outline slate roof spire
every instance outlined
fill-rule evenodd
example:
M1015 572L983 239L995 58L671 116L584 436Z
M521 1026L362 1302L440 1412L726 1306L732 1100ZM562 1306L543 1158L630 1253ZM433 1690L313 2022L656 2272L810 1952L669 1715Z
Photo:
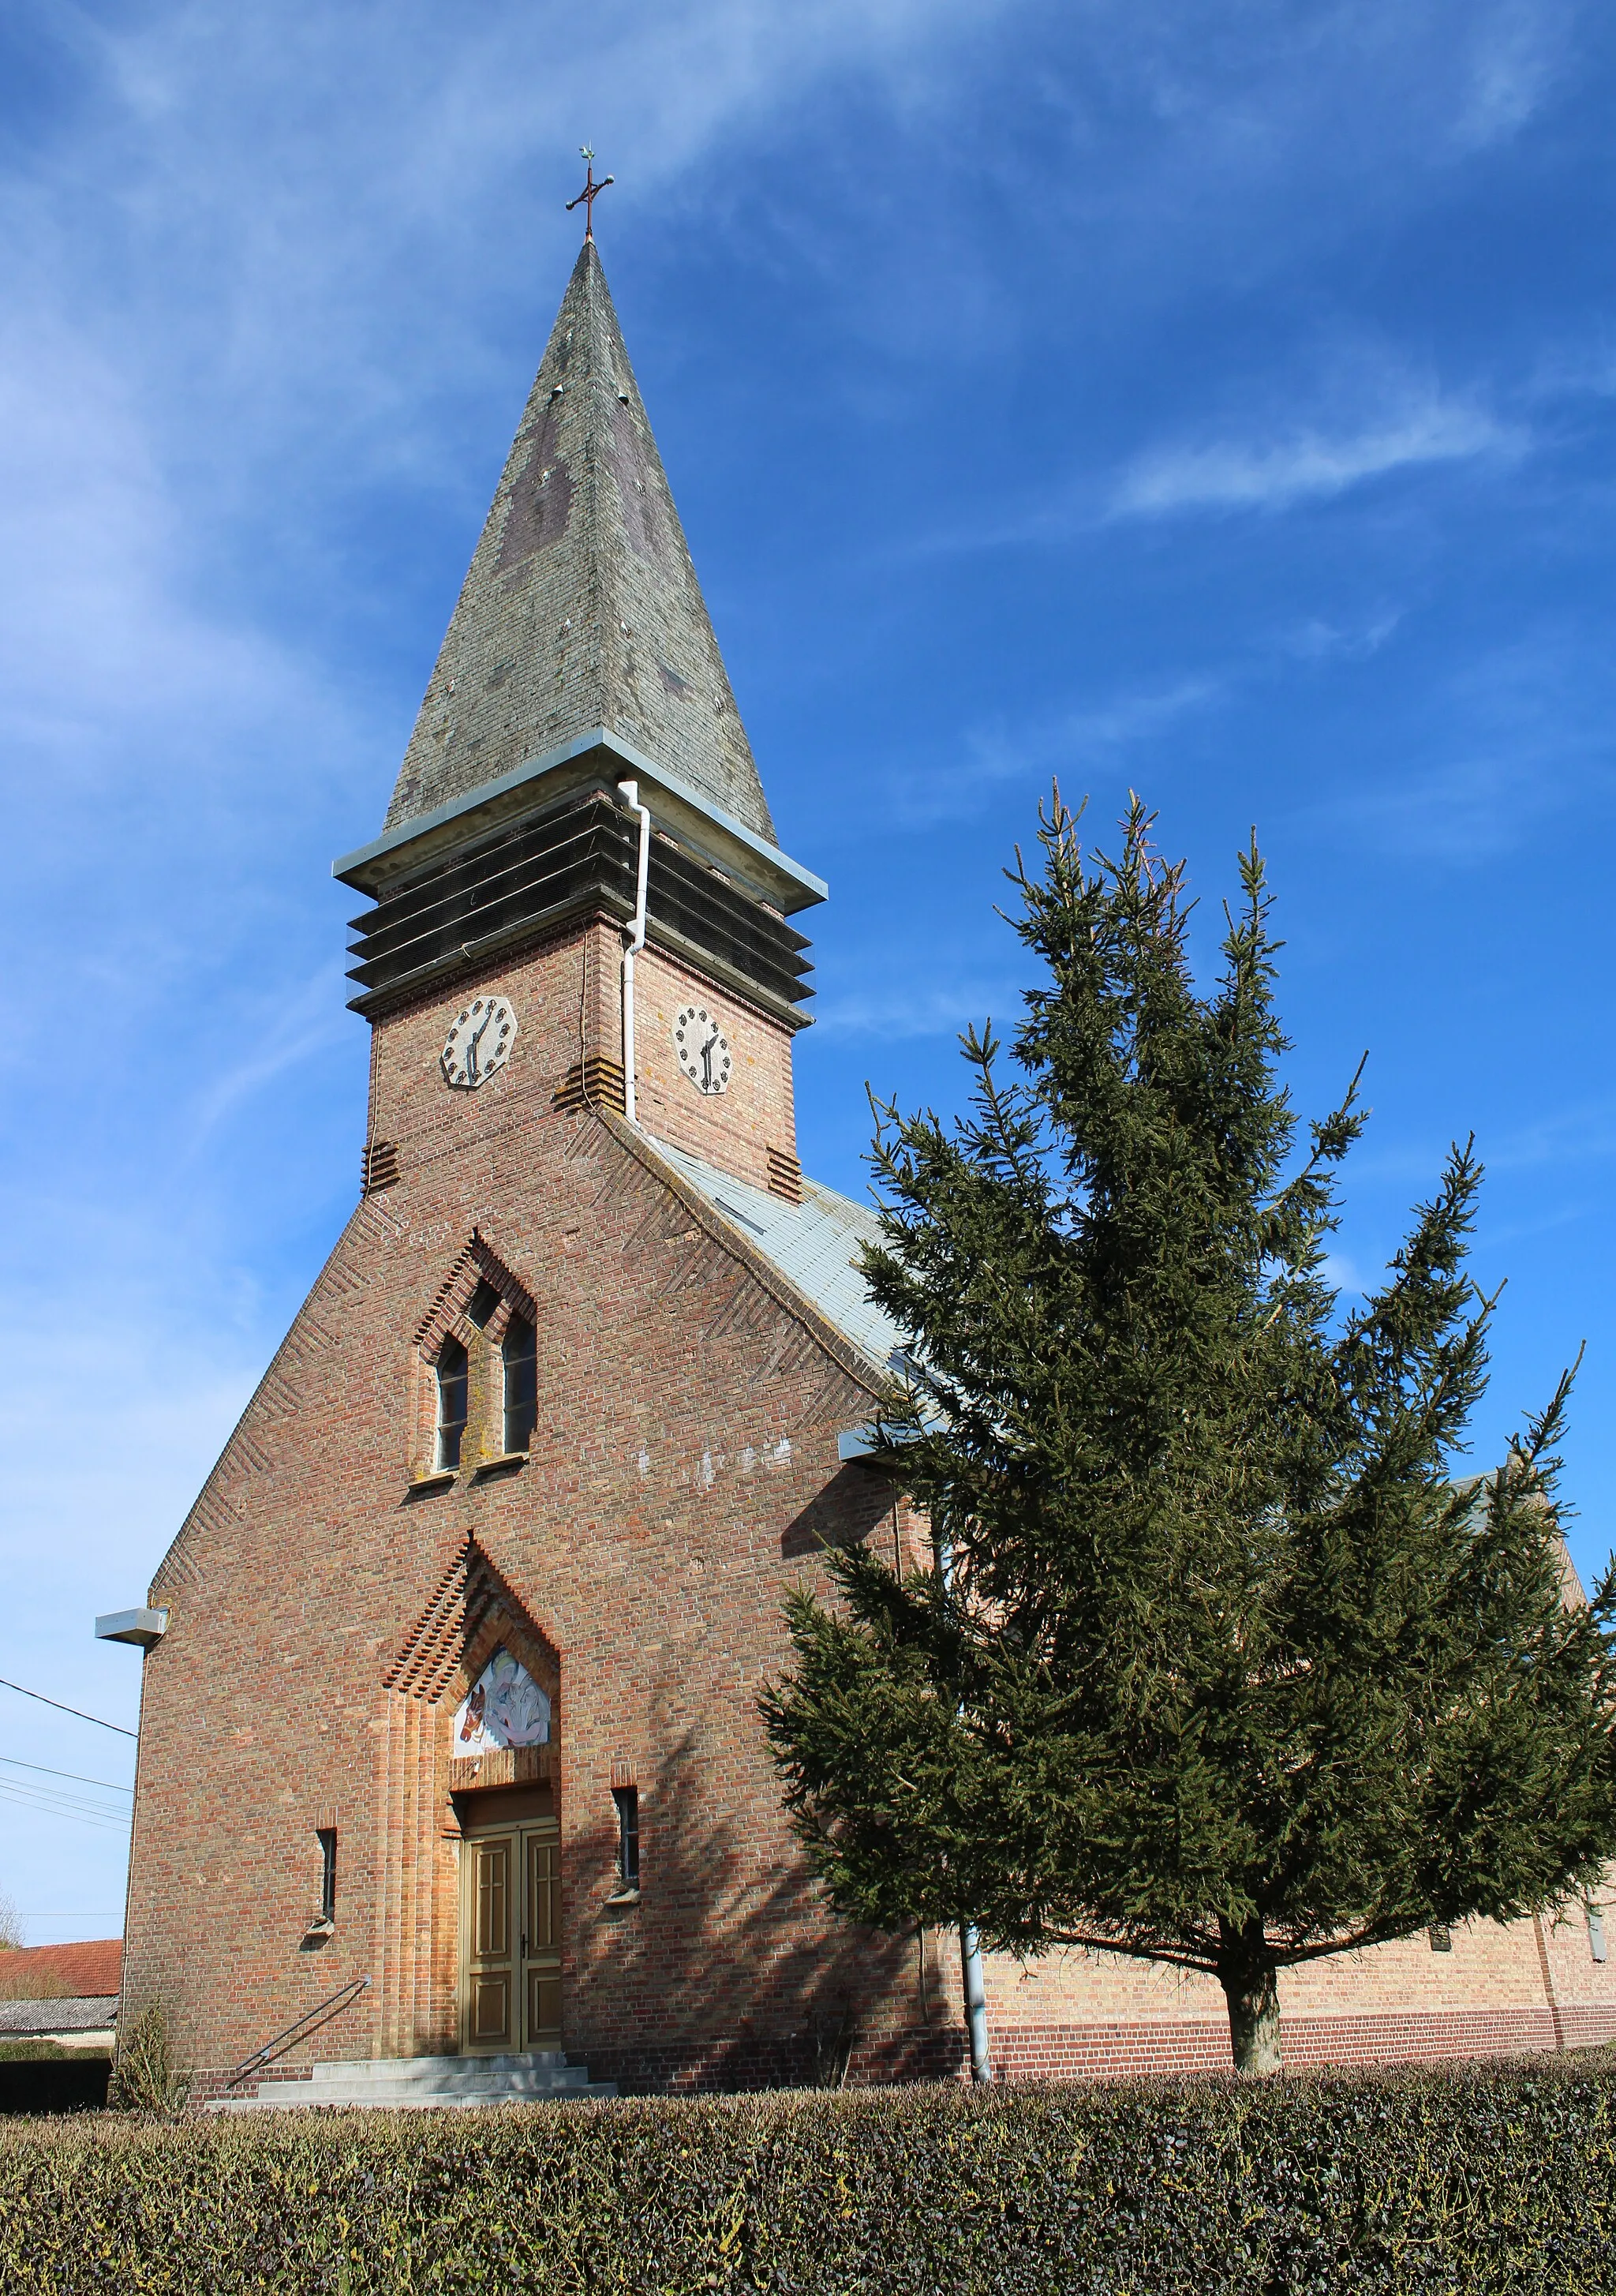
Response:
M386 819L392 832L597 728L620 737L773 846L774 828L625 348L594 241L584 242L417 720Z

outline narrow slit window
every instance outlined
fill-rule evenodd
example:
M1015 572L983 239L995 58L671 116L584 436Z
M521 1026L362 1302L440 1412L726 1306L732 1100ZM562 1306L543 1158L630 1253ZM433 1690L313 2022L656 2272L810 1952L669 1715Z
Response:
M613 1789L618 1824L617 1874L621 1888L637 1890L640 1885L640 1857L637 1788L628 1787Z
M1428 1930L1429 1948L1434 1953L1447 1953L1452 1950L1451 1929L1446 1924L1432 1924Z
M534 1324L523 1316L512 1315L502 1344L503 1382L503 1449L507 1454L525 1452L529 1448L536 1421L536 1332Z
M469 1387L467 1350L452 1336L445 1341L437 1366L437 1465L440 1472L460 1468L461 1444L467 1421Z
M321 1851L322 1866L320 1900L320 1917L322 1922L334 1923L336 1905L337 1869L337 1830L333 1828L316 1828L316 1839Z
M1591 1955L1595 1963L1604 1963L1607 1958L1606 1933L1601 1907L1590 1903L1585 1908Z

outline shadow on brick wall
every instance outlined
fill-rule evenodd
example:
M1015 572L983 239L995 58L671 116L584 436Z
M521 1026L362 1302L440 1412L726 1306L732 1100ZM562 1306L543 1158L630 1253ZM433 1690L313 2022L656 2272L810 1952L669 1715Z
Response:
M714 1758L686 1730L641 1784L641 1888L638 1904L608 1904L616 1841L607 1827L572 1841L572 1928L584 1950L569 1983L567 2043L594 2073L630 2091L730 2090L950 2077L960 2067L963 2035L931 1940L889 1937L839 1921L797 1857L778 1873L761 1872L756 1850L701 1799Z
M830 1549L869 1542L891 1560L890 1524L894 1494L886 1476L853 1464L844 1464L814 1499L788 1525L779 1540L782 1558L795 1559Z

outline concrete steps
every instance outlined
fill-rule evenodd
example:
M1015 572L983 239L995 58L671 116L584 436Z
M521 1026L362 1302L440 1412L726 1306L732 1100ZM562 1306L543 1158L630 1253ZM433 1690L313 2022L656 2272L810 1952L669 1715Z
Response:
M309 2080L265 2080L259 2093L209 2100L208 2109L224 2112L304 2109L323 2106L369 2107L388 2110L475 2110L517 2103L616 2096L616 2084L591 2081L586 2067L569 2065L563 2053L536 2051L486 2056L441 2056L315 2063Z

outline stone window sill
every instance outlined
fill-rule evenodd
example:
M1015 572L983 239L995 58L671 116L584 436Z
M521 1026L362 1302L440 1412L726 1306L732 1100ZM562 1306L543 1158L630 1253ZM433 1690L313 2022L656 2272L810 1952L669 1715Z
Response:
M445 1488L456 1482L458 1470L440 1470L412 1477L409 1487L412 1493L420 1493Z
M638 1887L614 1890L604 1901L608 1909L619 1909L637 1906L641 1901L641 1893Z
M498 1455L479 1463L474 1470L474 1479L479 1479L486 1475L514 1471L526 1465L529 1455L526 1450Z

